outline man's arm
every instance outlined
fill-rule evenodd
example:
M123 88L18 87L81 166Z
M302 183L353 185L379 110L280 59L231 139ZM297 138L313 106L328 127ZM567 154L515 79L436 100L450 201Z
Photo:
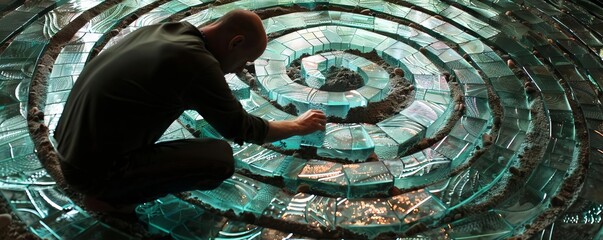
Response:
M264 142L272 142L287 138L292 136L299 135L306 135L319 130L325 130L326 119L326 115L322 111L316 110L310 110L293 120L273 121L269 122L268 131Z

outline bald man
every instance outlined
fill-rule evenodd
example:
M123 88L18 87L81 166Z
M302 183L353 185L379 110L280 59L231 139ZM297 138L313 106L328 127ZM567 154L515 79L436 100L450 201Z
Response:
M144 27L131 33L118 43L104 51L87 64L72 89L54 134L61 157L61 166L66 182L74 189L84 194L84 204L89 210L112 212L131 211L133 204L143 203L171 193L192 190L207 190L215 188L234 173L234 163L232 149L227 142L215 139L190 139L156 143L171 123L187 109L196 110L206 121L226 138L238 143L249 142L259 144L275 141L296 135L303 135L324 129L326 117L321 111L309 111L290 121L267 121L247 113L233 95L224 78L224 74L240 72L248 61L253 61L263 53L267 44L267 38L260 18L252 12L243 10L234 10L216 21L200 29L186 22L158 24Z

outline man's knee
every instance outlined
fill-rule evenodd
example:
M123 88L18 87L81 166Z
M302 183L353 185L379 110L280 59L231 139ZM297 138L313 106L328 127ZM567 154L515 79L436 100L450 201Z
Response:
M220 166L221 171L217 171L218 175L216 177L220 180L225 180L229 178L234 174L235 170L235 166L232 148L226 141L221 140L217 140L214 142L215 146L215 151L214 153Z

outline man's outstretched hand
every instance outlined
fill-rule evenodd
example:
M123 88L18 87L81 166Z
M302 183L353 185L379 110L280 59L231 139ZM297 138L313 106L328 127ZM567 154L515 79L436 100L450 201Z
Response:
M319 130L325 130L325 126L327 121L326 115L322 111L318 110L309 110L304 113L296 118L295 121L299 126L299 133L296 135L306 135Z
M321 130L325 130L325 126L327 121L327 117L322 111L318 110L308 110L308 111L299 116L295 120L273 121L269 122L269 128L268 133L266 137L265 142L272 142L287 138L296 135L305 135Z

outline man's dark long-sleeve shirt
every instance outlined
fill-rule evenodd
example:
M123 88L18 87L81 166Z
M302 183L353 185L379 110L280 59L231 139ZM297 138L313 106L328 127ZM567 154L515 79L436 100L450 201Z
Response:
M224 79L219 63L205 47L202 33L189 22L162 24L144 27L131 33L122 40L102 53L87 64L72 89L54 135L58 143L58 149L65 161L72 165L82 167L101 166L103 159L122 156L156 142L172 122L185 110L190 109L198 111L208 122L226 138L255 143L263 143L267 133L268 125L265 120L248 114L234 97ZM106 159L108 165L111 160Z

